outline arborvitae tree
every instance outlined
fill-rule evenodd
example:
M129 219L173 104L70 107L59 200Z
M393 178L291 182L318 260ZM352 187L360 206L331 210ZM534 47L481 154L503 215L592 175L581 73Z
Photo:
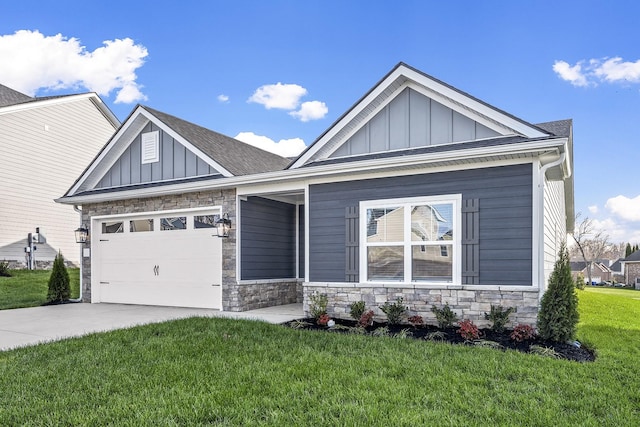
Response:
M540 311L538 315L538 327L539 335L544 339L560 342L566 342L574 339L579 316L578 309L578 300L575 290L575 283L572 277L568 253L564 242L559 251L557 260L549 280L549 285L542 299Z
M630 244L631 243L627 243L625 249L625 253L624 257L626 258L627 257L633 253L633 250Z
M69 299L70 295L70 280L68 272L64 263L64 259L60 251L54 261L52 270L48 284L48 288L47 301L52 302L63 302Z
M640 246L637 244L636 244L633 249L633 252L635 252L639 250L640 248Z

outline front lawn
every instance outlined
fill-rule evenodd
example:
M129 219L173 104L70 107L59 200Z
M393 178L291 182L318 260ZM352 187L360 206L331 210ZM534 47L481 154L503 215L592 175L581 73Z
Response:
M6 309L39 306L47 302L48 281L52 270L10 270L11 277L0 277L0 309ZM79 268L68 268L70 278L71 294L71 298L79 298Z
M351 426L484 425L548 425L613 426L636 425L640 415L640 381L636 366L640 356L640 299L640 292L608 294L597 288L579 292L581 316L578 338L597 348L599 356L595 362L583 364L506 351L420 341L292 330L281 326L249 321L195 318L133 328L0 353L0 425L272 425L276 426L339 425Z

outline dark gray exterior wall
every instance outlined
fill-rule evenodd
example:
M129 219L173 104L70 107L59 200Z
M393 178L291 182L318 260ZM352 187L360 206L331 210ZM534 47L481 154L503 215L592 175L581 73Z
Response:
M154 124L150 122L137 136L96 187L101 188L152 182L190 177L209 175L219 173L184 146ZM159 131L159 162L141 164L141 133Z
M479 199L480 213L480 270L479 285L530 286L532 274L532 164L510 166L364 180L315 185L309 186L309 236L310 282L345 282L345 207L358 205L360 201L367 200L430 196L448 194L462 194L463 199Z
M298 223L299 221L298 230L298 263L299 267L298 276L300 278L304 278L305 272L305 220L304 222L305 216L305 205L298 205Z
M296 278L296 205L276 201L259 197L248 197L247 201L242 201L240 206L241 228L241 280Z

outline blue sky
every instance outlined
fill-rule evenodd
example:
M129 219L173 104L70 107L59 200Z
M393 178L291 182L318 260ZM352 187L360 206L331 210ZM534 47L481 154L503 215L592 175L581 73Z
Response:
M634 1L462 1L458 2L412 1L183 1L179 2L67 1L46 2L25 0L3 4L0 20L0 83L34 96L96 91L122 121L138 102L234 137L270 144L275 150L298 149L312 142L395 65L404 62L531 123L573 118L574 122L576 211L588 216L616 242L640 243L640 149L640 32L637 27L640 4Z

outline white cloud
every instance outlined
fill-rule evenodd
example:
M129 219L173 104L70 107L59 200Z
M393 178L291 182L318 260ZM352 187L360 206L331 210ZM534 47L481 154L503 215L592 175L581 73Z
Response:
M12 59L0 62L0 81L11 88L32 96L40 89L63 89L83 87L104 96L116 91L116 103L131 103L146 99L137 80L136 70L144 64L144 59L148 54L147 49L129 38L103 41L104 46L97 48L93 51L87 51L78 39L65 37L60 34L53 36L45 36L38 31L20 30L13 34L0 36L0 57Z
M324 118L328 112L328 108L324 102L316 101L311 101L300 104L300 110L288 112L292 116L298 118L303 122L320 119Z
M252 132L240 132L234 137L238 140L262 149L279 155L283 157L296 157L307 147L301 138L283 139L277 142L265 136L257 135Z
M590 213L595 214L598 212L598 206L596 205L591 205L593 206L589 206L588 209Z
M624 196L621 195L608 199L605 206L610 212L624 220L634 222L640 221L640 195L631 199Z
M263 105L268 109L276 108L277 109L293 110L297 108L301 97L307 94L307 90L301 86L294 84L283 84L279 82L278 84L264 85L258 88L248 100L248 102L253 102Z
M633 62L623 62L621 57L615 57L598 64L594 70L595 75L609 82L615 82L619 81L630 82L640 82L640 60Z
M227 95L221 94L217 96L217 100L222 103L226 103L229 102L229 97Z
M584 74L582 74L582 66L580 62L572 67L567 62L563 61L554 61L553 69L563 80L568 81L575 86L587 86L588 84L587 80Z
M572 66L568 63L564 61L554 61L553 70L557 73L559 77L575 86L584 86L595 85L600 82L615 83L640 83L640 60L633 62L625 61L620 57L612 57L614 58L591 59L587 61L581 60Z

